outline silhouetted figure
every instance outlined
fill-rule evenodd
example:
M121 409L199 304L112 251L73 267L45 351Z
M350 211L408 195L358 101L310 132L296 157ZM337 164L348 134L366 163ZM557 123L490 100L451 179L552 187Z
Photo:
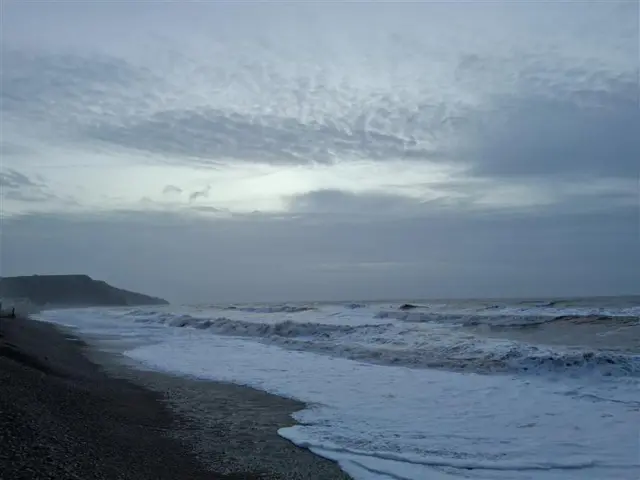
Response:
M10 313L3 313L1 307L2 309L2 305L0 302L0 318L16 318L15 307L13 307Z

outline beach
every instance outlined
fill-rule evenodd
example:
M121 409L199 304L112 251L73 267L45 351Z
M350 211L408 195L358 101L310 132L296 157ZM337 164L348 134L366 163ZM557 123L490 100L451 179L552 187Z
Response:
M30 319L0 319L0 479L60 478L71 479L336 479L347 478L334 463L316 456L278 436L277 429L295 424L290 415L305 404L241 386L175 377L156 372L134 371L109 359L105 353L91 352L86 344L57 326Z

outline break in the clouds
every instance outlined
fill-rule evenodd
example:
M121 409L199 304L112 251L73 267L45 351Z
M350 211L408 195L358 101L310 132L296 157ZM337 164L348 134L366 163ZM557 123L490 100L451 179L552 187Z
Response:
M433 291L439 277L447 287L434 289L443 294L536 294L535 283L523 280L550 255L569 259L549 265L558 293L635 290L640 280L616 267L619 258L636 259L637 219L640 148L638 2L370 2L155 3L131 2L15 2L2 4L1 136L3 237L3 274L38 272L27 252L37 248L60 260L71 254L63 241L33 240L74 224L100 233L91 245L99 245L128 224L122 216L136 217L136 225L166 223L147 262L133 265L120 250L106 263L74 264L74 268L122 282L136 277L133 287L159 277L151 265L164 255L186 259L174 265L175 275L189 279L182 291L224 291L227 297L282 296L295 284L297 297L348 296L361 291L376 297ZM183 238L175 222L195 229L219 231L223 243L195 242L180 253L171 249ZM261 266L272 290L240 286L260 278L250 265ZM234 289L222 288L205 271L219 272L222 264ZM288 266L279 246L267 238L279 238L302 267ZM617 260L597 262L591 257L597 242ZM69 270L69 263L43 260L42 270ZM474 273L490 266L494 280L487 282ZM313 227L314 235L299 237L294 227ZM581 262L594 263L588 282ZM593 233L606 228L628 238ZM355 237L362 243L357 250L349 246ZM29 231L31 242L15 241ZM539 227L553 240L542 242ZM622 251L611 247L618 238ZM225 250L224 259L211 251ZM494 228L498 236L482 234Z

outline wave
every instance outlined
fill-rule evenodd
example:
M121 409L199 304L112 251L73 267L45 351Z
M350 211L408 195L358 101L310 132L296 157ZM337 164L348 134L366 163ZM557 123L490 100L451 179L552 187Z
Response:
M305 323L288 320L271 323L262 323L230 319L226 317L220 317L211 319L195 317L190 315L180 315L162 314L151 317L146 316L135 318L134 322L153 322L160 323L175 327L188 327L209 330L213 333L239 336L262 337L311 337L326 338L333 334L349 334L366 329L377 331L383 331L387 326L378 324L359 326L320 324L322 323Z
M378 319L391 319L409 323L440 323L467 326L487 325L494 326L523 326L536 325L548 322L554 321L555 317L549 316L531 316L497 315L489 315L461 313L457 314L453 313L446 314L437 312L384 310L378 312L374 317Z
M568 458L554 461L546 460L533 461L519 460L507 460L499 458L480 458L448 457L425 454L421 455L408 453L385 451L366 451L361 449L344 447L329 441L318 442L309 440L297 434L295 430L285 430L280 434L300 447L306 448L318 453L322 456L339 462L343 460L356 463L361 467L373 473L379 473L389 476L389 472L372 469L368 464L368 459L382 460L435 467L447 467L465 470L514 471L584 470L596 467L612 467L622 469L636 469L640 464L635 463L629 464L607 463L587 458Z
M589 314L579 315L524 315L502 314L495 315L461 314L447 314L419 311L387 311L379 311L374 317L380 319L391 319L411 323L438 323L457 324L463 326L473 326L486 325L490 327L534 327L552 323L564 323L576 325L585 324L609 324L617 326L628 325L640 325L640 317L633 315L627 315L623 314L617 315Z
M614 323L617 325L627 325L640 324L640 317L624 315L617 316L605 315L562 315L553 318L552 322L565 322L575 324L603 324Z
M383 346L370 346L355 344L340 344L318 343L311 345L307 342L298 342L297 346L289 342L288 346L349 358L355 360L388 365L403 366L413 368L431 368L484 374L499 373L511 373L539 375L543 374L580 375L590 374L615 377L625 376L636 377L640 376L640 356L620 354L608 352L582 351L533 351L523 344L518 344L507 350L491 351L472 342L462 342L447 346L429 346L416 350L404 350Z
M461 321L468 317L468 315L444 314L420 311L394 310L384 310L376 313L374 318L381 319L390 319L413 323L440 322L449 322L454 323L457 321Z
M628 295L624 296L616 296L573 298L539 299L522 300L515 303L518 305L540 307L571 308L580 308L597 306L600 307L623 308L631 308L640 306L640 295Z
M578 349L557 350L550 347L538 347L516 342L493 342L469 336L460 337L453 334L443 337L424 330L410 330L393 323L352 325L299 322L288 320L270 323L263 323L231 319L226 317L210 318L156 312L152 314L135 314L133 320L142 323L154 322L177 328L190 328L204 330L214 334L255 338L262 342L273 343L289 349L310 351L372 363L420 368L433 368L480 373L527 373L598 374L606 376L640 376L640 356L613 352Z
M344 305L345 308L352 310L367 308L368 305L367 304L359 303L349 303Z
M598 315L588 314L586 315L533 316L514 317L508 316L496 317L489 319L481 317L470 317L461 324L464 326L471 326L486 325L492 328L534 328L549 325L565 325L570 326L591 325L601 325L614 327L640 325L640 317L634 316L628 316Z
M274 313L298 313L317 310L314 306L288 305L277 305L255 306L238 306L232 305L224 308L226 310L230 310L241 311L249 313L263 313L267 314Z
M520 305L534 307L561 307L580 306L581 304L579 301L567 299L559 299L550 301L544 300L527 300L521 301L516 304Z

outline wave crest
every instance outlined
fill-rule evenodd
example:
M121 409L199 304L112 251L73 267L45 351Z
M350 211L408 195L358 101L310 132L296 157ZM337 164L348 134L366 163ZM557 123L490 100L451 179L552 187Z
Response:
M236 306L234 305L226 307L225 310L230 310L241 311L249 313L262 313L266 314L277 313L298 313L317 310L314 306L300 305L288 305L283 305L252 306Z
M612 352L577 349L556 350L549 347L538 347L516 342L490 342L470 336L450 336L443 339L427 331L409 330L392 323L356 325L345 325L299 322L288 320L270 323L264 323L230 319L226 317L210 318L156 312L135 316L134 322L154 322L172 327L202 329L214 334L254 338L295 350L305 350L367 362L421 368L439 368L452 370L485 373L540 373L598 374L606 376L640 376L640 355L631 355Z

